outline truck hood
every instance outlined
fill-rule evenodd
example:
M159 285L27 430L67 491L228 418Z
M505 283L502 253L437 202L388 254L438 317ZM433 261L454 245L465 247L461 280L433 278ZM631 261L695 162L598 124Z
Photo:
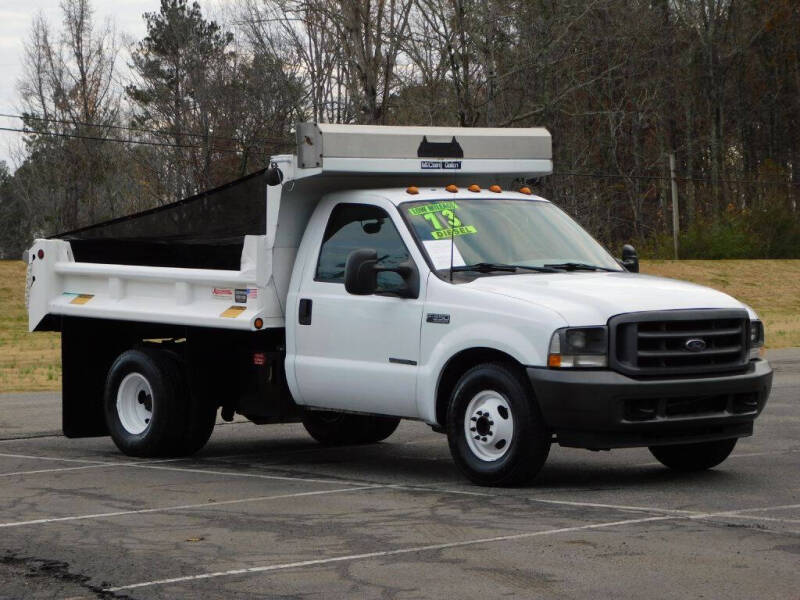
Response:
M672 279L631 273L589 272L578 271L553 274L522 274L480 277L466 285L477 290L512 298L547 308L561 315L569 326L602 325L614 315L631 312L685 309L734 308L747 310L751 318L757 318L752 310L729 295L707 287Z

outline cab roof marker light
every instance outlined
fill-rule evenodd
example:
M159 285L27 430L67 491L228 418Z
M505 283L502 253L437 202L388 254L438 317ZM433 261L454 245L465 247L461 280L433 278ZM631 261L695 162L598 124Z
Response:
M498 185L494 184L495 185L491 185L488 189L490 189L488 190L494 193L498 193L502 192L502 188Z
M520 194L521 193L527 195L532 195L532 192L530 188L526 186L522 187L518 190Z
M481 191L481 190L480 186L476 184L473 184L468 187L468 191L476 193Z
M415 195L419 193L419 189L415 186L409 186L405 192L411 195Z
M448 192L452 193L456 193L460 190L458 188L455 184L451 184L447 186L446 186L445 190Z

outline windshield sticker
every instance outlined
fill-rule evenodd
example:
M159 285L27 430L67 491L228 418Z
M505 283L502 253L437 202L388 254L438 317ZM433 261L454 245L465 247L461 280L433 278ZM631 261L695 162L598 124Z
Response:
M448 239L438 240L423 240L423 244L436 270L449 268L451 264L451 250L452 252L452 266L463 266L466 264L457 246Z
M458 204L453 201L443 201L435 203L411 208L407 211L413 216L421 216L435 229L431 232L431 236L436 240L446 239L454 236L477 233L477 229L471 225L464 225L453 211L459 208Z
M432 237L436 240L446 239L451 237L469 234L473 234L477 233L477 229L471 225L456 227L451 228L431 231Z
M455 201L442 201L432 204L413 207L407 210L411 216L416 216L431 213L437 213L447 209L451 210L459 208Z

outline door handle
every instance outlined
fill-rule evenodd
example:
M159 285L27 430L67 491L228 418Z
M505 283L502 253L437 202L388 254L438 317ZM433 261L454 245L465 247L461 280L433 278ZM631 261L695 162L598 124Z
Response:
M312 317L312 299L303 298L299 300L298 320L300 325L310 325Z

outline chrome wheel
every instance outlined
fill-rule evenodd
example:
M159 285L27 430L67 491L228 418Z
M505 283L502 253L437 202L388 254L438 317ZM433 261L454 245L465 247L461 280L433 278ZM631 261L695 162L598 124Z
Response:
M129 374L122 379L118 388L116 402L117 413L122 427L129 433L135 435L143 433L149 426L152 419L153 405L153 394L150 384L146 378L139 373L134 372Z
M476 394L468 404L464 418L465 435L469 448L476 457L485 462L495 461L503 457L508 451L512 441L514 432L513 416L508 402L504 396L495 390L485 390Z

